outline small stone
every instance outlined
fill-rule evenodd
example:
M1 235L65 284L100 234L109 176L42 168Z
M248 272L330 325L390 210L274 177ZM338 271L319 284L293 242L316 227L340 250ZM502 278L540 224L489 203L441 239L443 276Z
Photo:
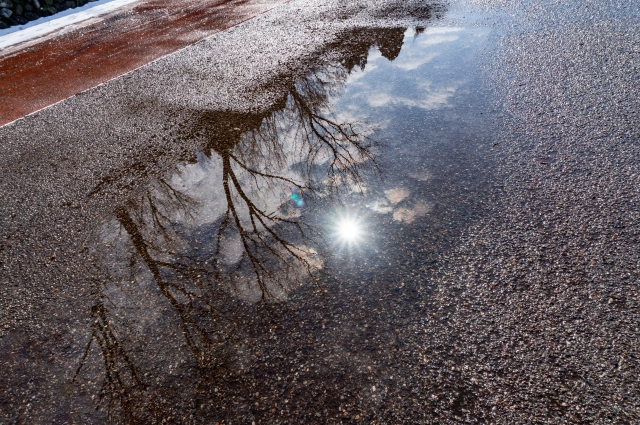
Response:
M0 0L0 8L14 8L14 4L9 0Z
M36 20L40 18L35 12L25 12L23 16L30 21L32 21Z
M13 13L10 9L6 8L1 8L0 11L0 16L6 18L10 18L13 14Z

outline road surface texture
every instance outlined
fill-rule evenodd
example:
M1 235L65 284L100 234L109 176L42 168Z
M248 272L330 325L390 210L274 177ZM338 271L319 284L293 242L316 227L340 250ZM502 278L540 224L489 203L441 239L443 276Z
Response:
M259 16L0 128L0 422L13 424L174 423L178 424L423 423L636 423L640 422L639 270L640 178L639 145L640 17L636 1L562 2L503 0L401 1L293 0Z
M0 50L0 95L3 101L0 107L0 125L6 124L25 115L36 111L146 64L151 61L253 17L276 6L285 1L269 0L235 1L227 0L201 1L179 0L170 2L149 0L141 0L103 16L95 18L69 29L49 35L45 40L30 41Z

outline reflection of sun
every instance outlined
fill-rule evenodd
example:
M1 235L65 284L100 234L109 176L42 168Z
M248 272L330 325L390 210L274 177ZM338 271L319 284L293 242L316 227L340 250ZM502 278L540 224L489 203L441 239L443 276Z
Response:
M342 219L338 224L337 228L337 232L340 238L347 242L354 242L361 235L361 230L358 222L353 219Z
M362 221L353 217L345 215L337 216L334 222L333 229L335 238L343 245L350 247L353 247L359 244L363 238L365 233L363 229L363 225Z

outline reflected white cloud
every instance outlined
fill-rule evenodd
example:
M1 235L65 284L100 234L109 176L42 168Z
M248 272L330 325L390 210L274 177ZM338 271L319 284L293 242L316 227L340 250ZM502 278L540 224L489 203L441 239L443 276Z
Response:
M426 110L438 110L451 107L454 97L467 80L467 76L457 72L457 68L460 50L472 51L474 44L481 43L488 32L475 29L471 30L454 27L441 28L429 28L419 35L412 28L405 33L404 45L400 54L395 60L390 61L378 52L373 52L368 59L365 69L352 72L347 80L347 88L349 103L344 105L342 109L351 111L355 118L363 119L385 114L384 108L397 107L419 108ZM371 108L367 111L361 107L363 102ZM392 73L393 79L387 78Z
M445 87L432 90L427 86L423 91L421 96L410 97L394 96L388 93L377 93L369 97L367 101L371 107L400 106L416 107L428 110L440 109L449 106L449 100L455 93L458 87Z
M387 199L379 199L367 207L380 214L387 214L392 213L393 220L405 223L411 223L417 219L427 215L433 210L433 205L423 201L416 203L412 206L406 206L407 204L411 205L413 203L410 199L411 191L402 187L397 187L383 191ZM425 179L432 177L427 173L417 173L419 174L409 173Z
M434 59L438 57L441 54L437 52L432 52L427 54L405 57L399 60L395 64L396 67L403 69L407 71L417 69L421 66L432 61Z
M385 191L385 194L391 203L391 204L395 205L401 202L405 199L410 195L410 191L407 189L399 187L391 189Z
M373 93L367 100L368 104L373 107L381 107L393 102L394 98L390 94L386 93Z
M456 33L464 30L464 28L458 27L430 27L425 30L423 34L427 35L442 34Z
M383 214L387 214L392 212L393 211L393 207L385 200L379 200L368 206L370 209L378 213Z
M426 170L420 170L416 171L408 172L408 176L416 180L421 181L426 181L430 180L434 177L433 176L431 172Z
M379 51L374 51L369 54L367 60L367 64L363 70L350 73L345 83L350 85L357 84L358 80L362 79L369 74L375 71L378 67L377 62L382 61L388 61L382 55Z
M421 45L426 46L430 46L443 43L454 42L458 40L460 36L451 36L435 35L437 36L433 36L422 39L420 43Z
M222 264L226 266L231 266L235 265L240 262L242 257L244 253L244 248L241 241L240 237L225 237L221 244L221 248L219 258Z
M394 211L393 216L393 220L407 223L412 223L416 219L425 216L432 211L433 207L431 204L420 203L411 208L400 208Z

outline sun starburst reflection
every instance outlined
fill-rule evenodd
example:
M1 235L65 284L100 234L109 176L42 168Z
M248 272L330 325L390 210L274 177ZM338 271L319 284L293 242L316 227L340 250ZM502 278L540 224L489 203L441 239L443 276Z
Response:
M347 216L342 216L336 219L334 227L334 232L336 239L343 244L349 246L354 246L361 242L365 234L362 221L353 217Z

